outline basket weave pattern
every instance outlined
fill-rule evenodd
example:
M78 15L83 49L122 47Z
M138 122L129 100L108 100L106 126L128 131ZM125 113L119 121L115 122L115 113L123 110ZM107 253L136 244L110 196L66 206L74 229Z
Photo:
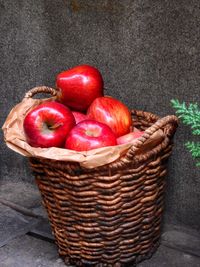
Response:
M153 149L143 154L135 153L143 141L138 141L138 145L127 152L127 154L117 161L94 169L88 169L81 167L78 163L57 161L34 158L30 158L30 163L35 175L37 183L43 198L43 203L46 208L55 238L57 244L59 249L59 253L64 259L66 263L72 263L81 266L86 264L98 266L123 266L129 263L133 264L151 256L158 244L160 236L160 230L162 215L165 184L166 164L172 149L172 138L177 126L177 119L173 116L169 116L159 124L158 117L150 113L139 111L132 111L133 119L133 124L141 130L150 129L146 134L148 136L160 128L163 130L165 137L163 141Z

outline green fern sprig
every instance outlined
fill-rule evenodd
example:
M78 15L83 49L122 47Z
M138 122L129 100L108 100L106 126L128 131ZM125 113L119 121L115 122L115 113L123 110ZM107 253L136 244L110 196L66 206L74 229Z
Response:
M180 103L177 99L173 99L172 101L171 99L172 106L176 109L176 113L179 118L181 118L184 124L191 126L192 130L192 133L195 135L200 135L200 110L197 103L192 103L187 107L185 103L186 102Z
M180 118L185 125L189 125L191 127L193 136L194 135L200 135L200 109L197 103L190 103L187 108L185 102L181 103L176 99L172 99L171 102L172 106L175 108L177 116ZM200 142L192 142L188 141L185 145L191 153L194 159L200 159ZM200 161L198 161L196 166L200 166Z
M200 158L200 142L195 142L197 143L193 142L188 142L185 144L186 146L189 150L194 158Z

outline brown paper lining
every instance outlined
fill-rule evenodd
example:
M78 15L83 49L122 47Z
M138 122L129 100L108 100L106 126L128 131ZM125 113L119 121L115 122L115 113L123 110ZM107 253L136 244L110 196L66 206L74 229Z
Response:
M88 151L89 152L78 152L62 148L50 147L52 148L39 148L31 147L26 141L25 135L23 129L23 121L27 113L36 106L44 102L54 100L54 97L46 99L40 99L24 98L21 103L17 104L11 111L8 116L2 128L4 133L4 138L7 146L16 152L24 156L31 157L35 157L58 160L63 161L68 161L79 162L82 167L88 168L92 168L104 165L112 162L118 159L125 154L135 141L131 143L114 146L100 148ZM164 135L162 130L158 130L146 141L138 152L139 153L145 152L153 148L163 140Z

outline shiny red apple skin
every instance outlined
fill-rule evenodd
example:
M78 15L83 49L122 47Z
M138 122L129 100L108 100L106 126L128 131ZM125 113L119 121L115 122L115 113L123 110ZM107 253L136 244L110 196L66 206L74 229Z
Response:
M102 76L98 69L89 65L80 65L65 71L57 75L56 80L56 85L60 92L59 101L65 105L75 110L80 111L86 111L89 106L95 98L103 96L103 87L104 85Z
M27 114L24 120L23 126L27 141L31 146L36 147L46 148L51 147L64 147L66 137L69 132L75 125L75 120L73 115L71 111L65 106L59 103L55 102L47 102L39 105Z
M121 136L130 132L130 128L132 124L131 112L129 111L128 107L118 100L112 97L106 96L102 97L96 98L90 106L87 112L87 115L89 119L93 119L106 124L109 126L117 137Z
M144 131L139 131L135 132L132 132L125 135L121 136L117 138L117 143L118 145L127 143L131 142L135 139L136 139L140 137L144 134Z
M110 128L110 127L102 123L92 120L84 120L76 125L70 132L67 137L65 145L65 148L72 150L79 151L87 151L98 148L108 146L113 146L117 144L116 137Z
M74 111L72 111L72 113L75 119L76 123L77 124L82 121L87 119L87 116L84 114L80 112Z

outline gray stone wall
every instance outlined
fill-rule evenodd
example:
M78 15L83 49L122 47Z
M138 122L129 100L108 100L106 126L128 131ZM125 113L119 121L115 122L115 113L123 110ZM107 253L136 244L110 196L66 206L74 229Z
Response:
M194 102L200 102L200 69L199 64L200 40L200 2L196 0L169 0L122 0L58 0L54 1L46 0L0 0L0 30L1 34L0 43L0 89L1 93L0 102L0 124L2 125L10 109L21 100L24 94L29 88L39 85L45 85L54 86L55 76L61 71L76 65L84 63L94 65L101 71L104 78L107 93L120 99L131 108L146 110L162 116L174 113L174 111L170 106L170 99L177 98L181 101ZM192 138L190 129L180 124L175 139L174 152L169 163L169 170L166 203L165 221L169 223L177 223L199 229L200 225L200 186L199 171L195 166L191 156L184 147L184 142ZM1 131L1 147L0 154L1 160L0 179L9 179L15 181L28 181L33 182L33 178L27 166L26 159L10 150L4 145Z

